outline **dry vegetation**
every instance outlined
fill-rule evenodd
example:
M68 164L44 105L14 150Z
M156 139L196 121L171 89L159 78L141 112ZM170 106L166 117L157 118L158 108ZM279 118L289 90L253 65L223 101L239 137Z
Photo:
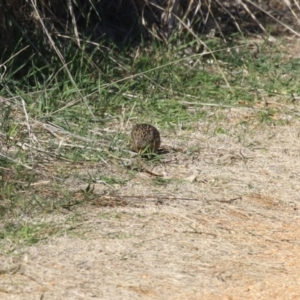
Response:
M300 111L299 100L299 16L300 4L296 1L146 1L87 1L4 1L0 2L0 28L2 54L0 68L0 299L299 299L300 269L299 244ZM162 144L158 156L137 158L129 149L129 132L136 122L150 123L160 129Z

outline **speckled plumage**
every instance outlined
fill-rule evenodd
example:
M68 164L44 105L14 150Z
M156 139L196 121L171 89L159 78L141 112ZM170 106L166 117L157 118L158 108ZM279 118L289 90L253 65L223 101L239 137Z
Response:
M132 150L139 153L145 151L145 150L149 152L156 153L159 148L161 143L159 131L153 126L149 124L137 124L133 126L131 133L131 146Z

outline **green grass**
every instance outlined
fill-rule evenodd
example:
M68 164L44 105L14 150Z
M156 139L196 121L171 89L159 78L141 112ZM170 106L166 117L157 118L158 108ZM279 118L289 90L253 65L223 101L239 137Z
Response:
M130 160L129 148L128 125L137 122L150 122L165 132L175 133L179 123L184 130L191 130L193 123L203 120L210 120L214 135L231 134L218 123L225 117L222 113L214 113L228 107L254 107L255 121L263 124L280 126L286 122L273 117L284 108L264 106L267 99L287 104L293 103L293 96L299 95L299 85L300 59L283 60L279 44L271 47L263 43L258 54L254 57L246 47L241 47L239 52L235 52L236 45L232 45L231 53L227 52L229 47L216 38L207 41L217 60L211 55L194 52L184 57L184 50L188 50L193 40L188 36L180 41L180 45L176 48L171 41L169 45L155 43L138 48L128 48L120 49L112 45L109 51L100 45L92 50L91 46L80 49L70 46L63 53L73 81L54 54L44 66L33 58L20 65L28 71L23 77L12 59L0 88L1 97L11 100L6 103L0 103L0 140L7 152L8 159L0 157L0 198L1 202L0 213L4 223L11 218L33 217L42 213L52 213L61 209L71 202L82 201L84 195L93 193L92 189L84 190L81 195L68 192L63 186L66 179L89 166L98 169L98 173L88 176L78 176L82 184L90 185L101 182L107 185L109 190L118 185L123 185L134 175L134 171L126 165L126 160ZM54 230L49 224L26 224L16 226L2 226L0 234L1 239L12 238L23 241L27 244L33 244L48 235L44 233L46 227L50 233ZM55 132L51 133L43 128L46 123L58 127L66 132ZM169 179L157 178L153 180L153 185L168 185ZM32 184L44 180L50 180L50 184L35 188ZM112 174L111 167L118 169L123 176ZM247 127L254 119L242 121L241 125ZM159 156L148 162L155 166L159 161ZM32 129L29 134L25 115ZM25 110L20 99L24 99Z
M19 244L32 245L37 243L47 238L52 235L57 234L60 229L56 226L53 226L52 224L40 222L39 224L25 223L21 224L7 223L4 227L0 232L0 246L1 244L1 240L9 239L12 242Z

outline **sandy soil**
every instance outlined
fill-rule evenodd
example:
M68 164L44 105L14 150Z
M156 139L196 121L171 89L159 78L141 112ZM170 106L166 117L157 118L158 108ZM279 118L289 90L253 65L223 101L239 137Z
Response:
M159 180L149 174L141 171L124 185L113 185L114 195L126 200L126 206L104 207L93 205L83 205L67 211L41 216L40 221L56 224L65 234L48 239L33 246L12 250L10 255L1 255L0 299L169 299L300 299L300 219L299 215L300 167L300 123L296 120L288 120L288 125L272 126L248 122L241 125L241 120L251 120L255 112L248 108L213 111L223 115L219 124L199 121L190 131L180 130L171 134L162 131L164 145L174 150L164 156L161 162L157 163L154 171L163 174L165 181ZM112 190L105 185L100 183L95 185L95 193L103 196L103 191ZM225 134L213 134L216 127L222 128ZM82 188L79 182L73 187L70 179L70 188ZM286 119L286 115L277 115L276 118ZM297 107L291 107L296 114ZM106 172L115 172L113 168Z

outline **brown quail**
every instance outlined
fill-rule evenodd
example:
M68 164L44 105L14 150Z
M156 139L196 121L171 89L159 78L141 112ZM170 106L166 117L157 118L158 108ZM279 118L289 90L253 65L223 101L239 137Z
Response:
M131 133L131 147L133 151L140 153L145 151L155 153L159 148L161 143L159 131L153 126L148 124L137 124L133 126Z

